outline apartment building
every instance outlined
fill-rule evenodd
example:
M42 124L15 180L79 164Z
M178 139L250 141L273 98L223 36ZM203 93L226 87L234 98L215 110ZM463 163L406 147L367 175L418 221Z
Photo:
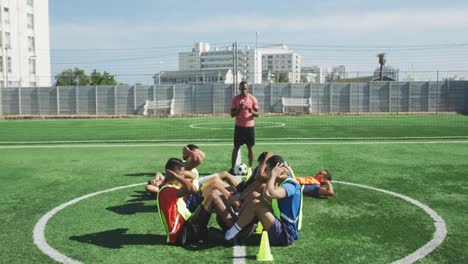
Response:
M285 45L281 44L267 47L258 48L257 54L261 59L262 82L267 82L271 81L272 77L278 78L278 74L286 77L289 83L300 83L301 79L301 57L299 54L292 51Z
M217 74L218 71L225 72L229 69L233 72L235 71L234 61L237 61L237 71L241 75L236 77L241 81L241 76L245 76L247 64L247 54L245 50L238 50L236 55L234 49L229 46L222 49L214 48L216 49L211 49L209 43L197 42L190 52L178 52L179 62L179 71L183 72L196 71L200 71L195 74L200 74L204 72L208 75L213 73ZM217 78L213 78L212 80L218 82ZM179 73L178 76L182 76Z
M331 68L322 67L316 66L309 66L301 67L301 81L307 83L323 83L346 79L348 75L346 71L346 67L342 65Z
M22 87L51 86L50 59L49 28L48 0L0 0L0 87Z
M231 69L219 69L217 70L195 70L173 71L162 71L154 75L154 84L158 85L175 84L204 84L208 83L227 84L232 84L234 81L234 75ZM238 78L242 80L242 74L238 72Z

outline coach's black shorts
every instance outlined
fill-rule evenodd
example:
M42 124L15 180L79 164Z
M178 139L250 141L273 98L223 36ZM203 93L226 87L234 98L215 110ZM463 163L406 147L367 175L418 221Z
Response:
M245 144L248 146L254 146L255 144L255 134L254 127L245 127L235 126L234 139L234 145L240 146L241 145Z

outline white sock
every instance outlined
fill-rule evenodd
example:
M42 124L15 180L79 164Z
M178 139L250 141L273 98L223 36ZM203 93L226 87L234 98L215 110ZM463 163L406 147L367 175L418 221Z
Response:
M240 231L241 229L236 222L230 229L226 231L225 238L225 240L230 240L234 238Z

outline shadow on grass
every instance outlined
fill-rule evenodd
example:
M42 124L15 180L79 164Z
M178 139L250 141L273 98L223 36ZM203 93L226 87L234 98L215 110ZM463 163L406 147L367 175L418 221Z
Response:
M140 202L138 203L130 203L122 205L110 207L107 207L106 209L115 213L123 215L132 215L138 213L157 213L158 209L156 205L145 205L144 203Z
M123 215L132 215L138 213L157 213L158 209L155 202L147 205L143 201L156 201L156 194L152 194L145 191L134 191L134 194L130 195L133 199L128 200L126 204L116 206L108 207L106 209L115 213Z
M121 248L125 245L167 245L166 240L166 235L152 234L125 234L129 230L124 228L120 228L96 233L86 234L78 236L71 236L70 239L78 242L91 244L102 247L113 249L117 249Z
M133 191L136 193L131 195L132 198L134 198L127 201L128 202L140 202L145 201L156 200L156 194L152 194L147 192L148 191Z
M83 243L87 243L106 248L113 249L119 249L127 245L161 245L170 246L172 245L166 242L166 235L156 234L127 234L128 228L120 228L118 229L108 230L96 233L87 234L76 236L72 236L68 239ZM184 250L194 251L198 251L223 246L218 243L207 241L209 242L200 242L188 245L183 246Z

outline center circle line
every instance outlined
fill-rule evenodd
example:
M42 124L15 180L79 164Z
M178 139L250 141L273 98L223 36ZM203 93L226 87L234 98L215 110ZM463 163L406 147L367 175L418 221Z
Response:
M445 222L441 216L428 206L414 199L404 195L386 190L364 185L349 182L339 181L332 181L335 183L353 186L385 193L397 197L417 206L425 211L434 221L435 230L434 238L412 253L392 263L395 264L408 264L413 263L425 257L439 246L446 237L447 233ZM81 262L62 254L47 243L45 236L45 228L47 223L55 214L69 206L91 197L110 192L138 186L145 185L146 182L140 183L116 187L88 194L71 200L56 207L41 217L36 224L33 231L33 236L34 244L45 254L57 262L71 264L77 264ZM236 260L236 256L234 256L234 260Z

